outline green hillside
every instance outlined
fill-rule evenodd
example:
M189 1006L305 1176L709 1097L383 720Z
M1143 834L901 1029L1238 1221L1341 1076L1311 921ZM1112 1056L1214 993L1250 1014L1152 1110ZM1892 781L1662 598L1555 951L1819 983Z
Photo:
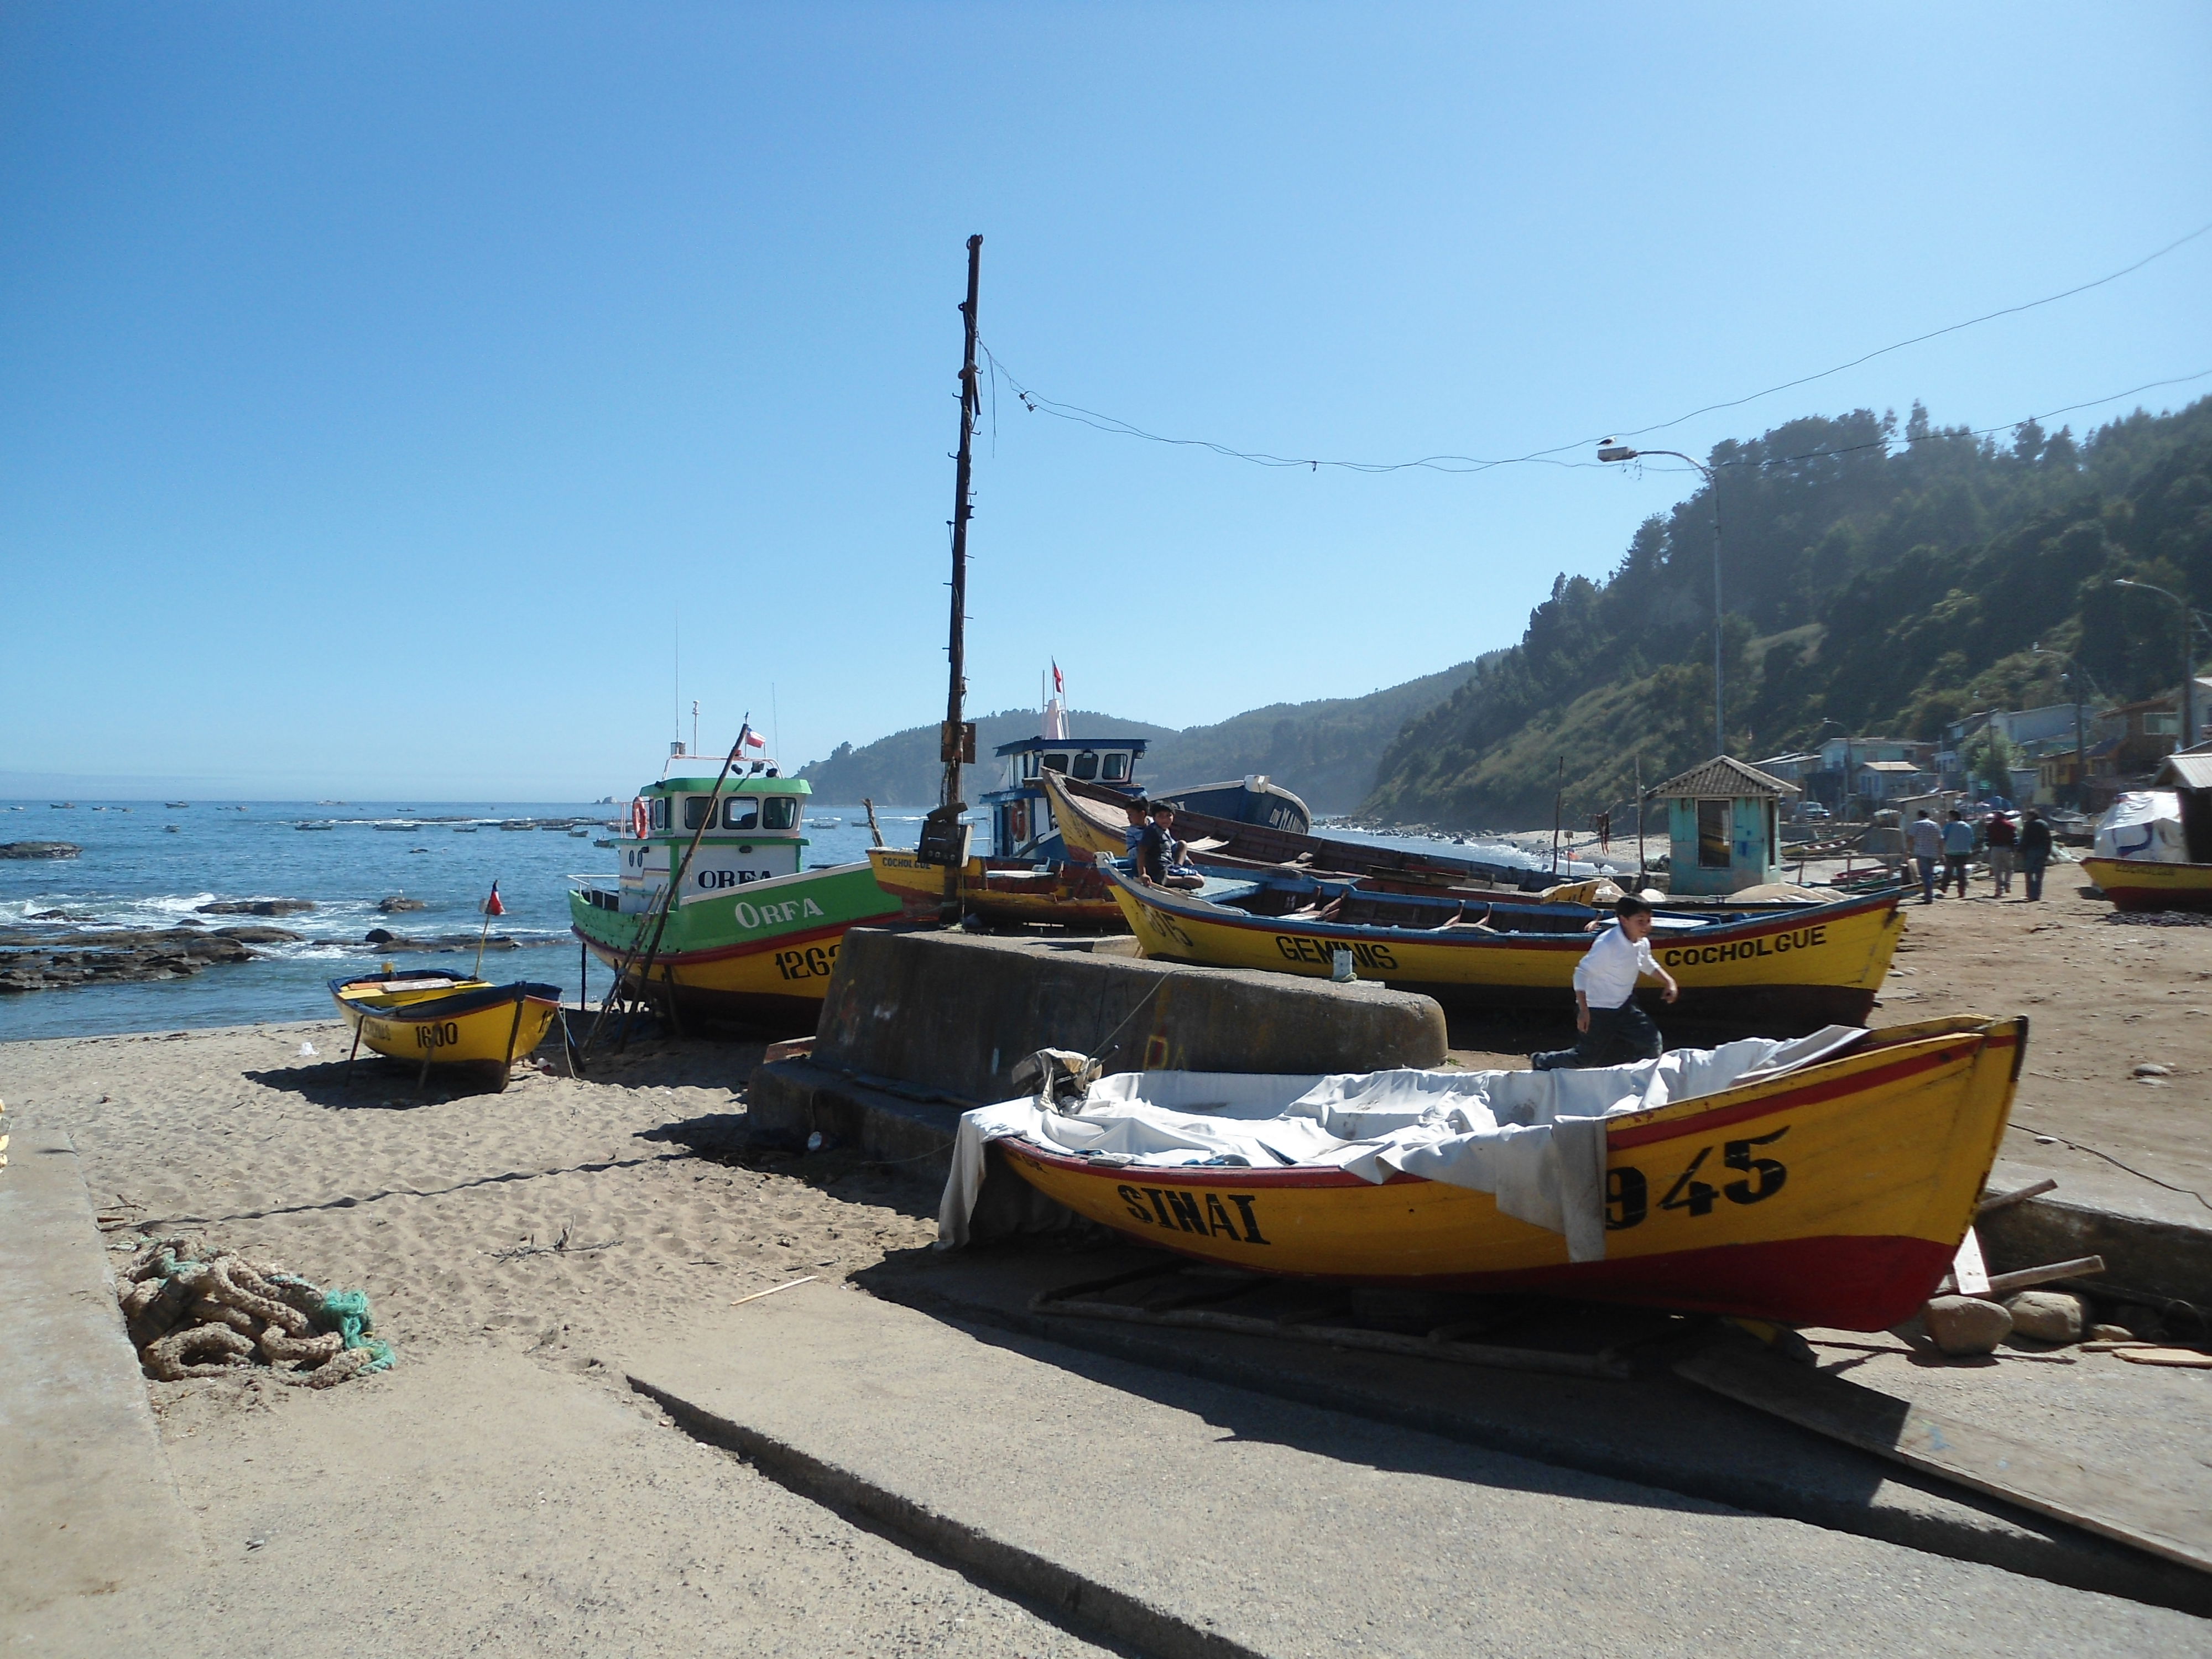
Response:
M1425 712L1466 683L1479 665L1469 663L1361 697L1267 706L1218 723L1178 731L1091 711L1072 711L1070 729L1079 734L1144 737L1152 744L1139 772L1140 784L1173 786L1263 774L1301 795L1316 812L1348 812L1375 787L1377 757L1407 720ZM867 797L883 803L919 804L936 799L941 781L936 725L904 730L860 748L843 743L828 758L799 769L820 799L847 803ZM1042 721L1037 710L1006 710L978 719L978 754L987 759L993 746L1037 733ZM984 771L989 783L969 785L969 796L995 784L996 772Z
M2130 415L2081 440L2024 425L2006 443L1934 426L1917 404L1900 437L1893 416L1809 417L1711 452L1721 494L1729 749L1748 759L1809 744L1836 731L1929 738L1960 714L2065 700L2062 659L2030 648L2073 652L2104 696L2122 700L2169 690L2179 680L2179 617L2168 600L2114 585L2126 575L2194 598L2212 598L2212 398L2169 416ZM1383 758L1364 814L1382 820L1471 829L1548 823L1562 774L1571 820L1628 799L1638 755L1649 783L1707 757L1711 746L1711 500L1703 489L1668 515L1646 520L1605 581L1560 575L1516 647L1487 658L1452 696L1407 723Z

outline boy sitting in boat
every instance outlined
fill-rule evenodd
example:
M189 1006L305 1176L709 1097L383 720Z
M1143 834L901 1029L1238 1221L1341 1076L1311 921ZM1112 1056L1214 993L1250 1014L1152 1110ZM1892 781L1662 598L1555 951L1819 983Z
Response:
M1680 994L1676 981L1656 960L1648 944L1654 916L1650 904L1632 895L1616 902L1616 923L1597 937L1574 972L1579 1040L1571 1048L1531 1054L1532 1068L1540 1070L1601 1066L1656 1058L1663 1052L1663 1038L1652 1019L1636 1002L1634 994L1639 976L1649 974L1662 982L1663 1001L1672 1004Z
M1190 890L1203 887L1203 877L1184 862L1184 847L1172 836L1174 810L1164 801L1152 804L1152 823L1145 829L1139 849L1138 867L1140 877L1154 885Z

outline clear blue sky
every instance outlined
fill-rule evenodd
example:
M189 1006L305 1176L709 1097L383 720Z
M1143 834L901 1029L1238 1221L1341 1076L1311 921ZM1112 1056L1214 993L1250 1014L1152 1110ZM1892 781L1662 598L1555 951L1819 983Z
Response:
M2212 218L2212 9L2173 6L1553 7L16 4L0 21L0 794L118 780L211 793L555 799L626 792L651 772L676 723L673 636L709 743L776 705L787 763L939 716L963 240L984 234L983 335L1013 372L1048 395L1172 434L1328 458L1511 454L1647 423L2113 270ZM1558 571L1603 572L1641 518L1680 495L1680 477L1528 465L1470 477L1268 471L1029 416L1003 394L981 438L969 643L974 708L1027 704L1054 654L1079 705L1181 726L1269 702L1365 692L1511 641ZM1671 431L1692 452L1801 413L1927 402L1938 421L1985 426L2212 365L2212 236L2120 283Z

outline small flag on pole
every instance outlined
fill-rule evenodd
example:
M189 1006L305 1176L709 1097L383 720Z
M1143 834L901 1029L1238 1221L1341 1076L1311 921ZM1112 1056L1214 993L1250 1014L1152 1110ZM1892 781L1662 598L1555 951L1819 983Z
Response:
M1055 694L1064 694L1064 677L1057 665L1056 659L1052 659L1052 675Z
M744 746L763 750L767 745L764 738L752 732L749 729L742 735Z
M496 879L493 884L489 895L482 908L483 914L489 917L502 916L505 913L505 908L499 896Z

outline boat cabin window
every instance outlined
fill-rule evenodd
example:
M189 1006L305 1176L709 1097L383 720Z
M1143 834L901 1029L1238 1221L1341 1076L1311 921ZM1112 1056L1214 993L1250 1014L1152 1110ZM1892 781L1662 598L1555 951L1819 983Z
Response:
M651 809L651 827L655 830L665 831L669 826L669 802L665 796L653 798Z
M1064 752L1048 752L1042 757L1042 764L1044 768L1066 775L1069 768L1069 756Z
M1728 817L1730 803L1723 799L1701 799L1697 802L1698 821L1698 862L1700 868L1725 869L1730 866L1730 854Z
M1099 757L1096 752L1086 750L1078 753L1074 757L1071 776L1080 781L1095 781L1098 775Z
M1126 781L1129 772L1129 757L1127 753L1115 751L1105 754L1103 758L1100 775L1103 781L1111 782Z
M721 827L733 830L752 830L759 826L763 800L760 796L736 795L725 799Z
M785 796L764 798L762 804L763 828L772 830L789 830L797 823L799 803L794 798Z
M683 827L685 831L696 831L709 819L713 808L713 798L705 796L686 796L684 800L684 819Z

